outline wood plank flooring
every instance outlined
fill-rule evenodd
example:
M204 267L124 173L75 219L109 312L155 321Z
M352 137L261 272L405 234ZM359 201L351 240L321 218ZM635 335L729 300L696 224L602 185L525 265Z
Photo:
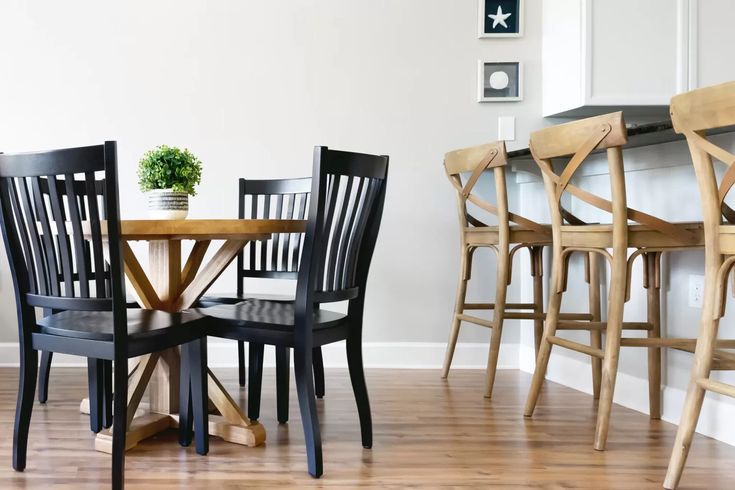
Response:
M517 371L500 371L497 377L494 400L482 399L483 375L482 371L453 371L448 381L439 380L439 371L415 370L370 370L367 374L374 419L374 449L361 448L358 421L348 377L345 370L327 370L327 396L318 402L324 445L325 477L313 481L306 472L303 438L295 395L292 390L290 423L280 427L275 420L274 372L265 372L261 421L269 432L266 445L256 448L241 447L212 438L208 457L197 456L192 448L180 448L173 430L143 443L127 454L127 488L152 489L330 488L513 488L656 489L661 487L676 427L615 405L607 452L593 451L594 405L590 396L547 382L534 419L524 419L521 413L531 376ZM83 369L53 368L48 405L35 404L29 443L28 466L24 474L11 471L12 425L17 385L17 370L0 368L0 489L88 489L109 488L110 456L95 452L87 417L78 413L79 401L86 391L86 375ZM682 483L682 488L730 488L735 478L735 448L698 435ZM236 370L217 370L225 384L242 404L245 392L236 386Z

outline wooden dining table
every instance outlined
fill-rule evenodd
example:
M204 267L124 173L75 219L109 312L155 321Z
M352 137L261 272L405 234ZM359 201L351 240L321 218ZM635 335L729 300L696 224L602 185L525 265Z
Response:
M230 219L225 220L186 219L182 220L121 220L121 235L125 274L139 304L142 308L176 312L191 308L222 273L248 242L256 240L267 240L275 233L303 233L307 222L300 220ZM178 347L140 357L130 370L128 393L128 426L125 449L133 448L141 441L167 429L178 427L180 359ZM262 425L250 419L209 369L208 390L210 405L214 412L209 418L209 433L230 442L255 447L265 441L266 435ZM112 452L112 430L106 428L96 436L95 449L107 453ZM148 241L148 269L142 266L131 246L134 241ZM182 266L182 241L194 241L193 246ZM148 411L138 409L148 387L150 401ZM204 258L214 242L222 242L206 264ZM82 411L88 413L88 400L82 401Z

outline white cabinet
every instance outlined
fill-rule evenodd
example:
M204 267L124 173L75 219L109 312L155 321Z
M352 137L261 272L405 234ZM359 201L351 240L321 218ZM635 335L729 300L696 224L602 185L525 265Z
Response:
M543 2L543 115L585 116L622 108L629 113L647 114L666 113L670 97L685 88L686 80L685 70L687 23L689 16L689 0L553 0Z
M689 27L688 40L689 44L687 73L688 85L691 89L735 80L735 2L731 0L689 0Z

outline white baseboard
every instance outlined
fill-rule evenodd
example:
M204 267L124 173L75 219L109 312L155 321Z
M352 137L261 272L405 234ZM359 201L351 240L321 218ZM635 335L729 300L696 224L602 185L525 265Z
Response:
M708 393L705 399L696 432L735 446L735 427L732 423L735 406L722 399L719 395ZM592 395L591 367L588 362L561 355L552 355L547 373L546 379ZM618 372L613 402L645 414L649 414L648 395L648 383L646 379ZM662 419L675 425L679 424L686 393L683 389L664 386L662 395L663 409ZM521 370L532 373L535 364L533 347L522 345L519 352L519 366Z
M446 344L439 342L363 342L363 357L365 368L417 369L440 369L444 358ZM488 345L481 343L457 343L452 369L485 369L487 360ZM236 342L210 338L208 345L208 358L210 367L237 367L237 355ZM325 368L347 368L344 342L324 346L323 351ZM498 369L518 369L519 344L502 344L499 358ZM18 343L0 343L0 367L17 367L19 363ZM77 367L86 366L86 361L81 357L58 354L54 356L53 366ZM272 348L266 348L264 364L267 368L275 366L274 352Z

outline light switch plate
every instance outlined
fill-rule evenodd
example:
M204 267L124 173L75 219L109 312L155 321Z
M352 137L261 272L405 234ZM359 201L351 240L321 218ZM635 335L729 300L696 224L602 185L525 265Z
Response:
M515 141L515 116L499 116L498 119L498 139L505 141Z

